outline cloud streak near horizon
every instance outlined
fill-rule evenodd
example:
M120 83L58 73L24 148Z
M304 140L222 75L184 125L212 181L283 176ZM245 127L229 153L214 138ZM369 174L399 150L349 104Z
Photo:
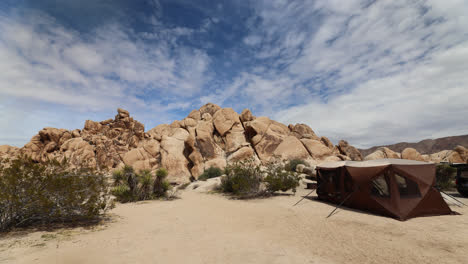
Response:
M305 1L222 1L214 6L208 1L162 0L116 1L111 5L106 1L84 1L79 7L72 1L59 2L52 0L15 2L7 0L0 8L0 124L0 144L23 145L43 127L82 128L85 119L103 120L113 116L117 107L127 108L136 119L144 123L147 130L158 124L184 118L191 110L211 102L240 111L244 108L250 108L255 115L265 115L284 123L307 123L320 135L327 136L333 140L346 139L352 144L361 147L468 133L468 125L464 119L468 114L468 16L468 6L462 1Z

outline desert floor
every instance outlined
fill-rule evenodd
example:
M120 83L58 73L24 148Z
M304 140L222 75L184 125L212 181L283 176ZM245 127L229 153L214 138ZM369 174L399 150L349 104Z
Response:
M452 206L460 215L415 218L405 222L346 209L339 209L331 218L325 218L333 209L333 205L306 199L296 206L291 206L309 191L302 189L294 196L278 196L266 199L250 200L232 200L218 194L197 193L193 191L180 192L181 199L170 201L154 201L119 205L111 211L111 219L102 224L87 228L62 228L51 231L16 231L0 237L0 263L465 263L468 256L468 208ZM467 204L468 199L458 198Z

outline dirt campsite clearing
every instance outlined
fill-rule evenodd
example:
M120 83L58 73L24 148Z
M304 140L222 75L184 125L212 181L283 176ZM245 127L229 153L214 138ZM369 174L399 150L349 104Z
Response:
M0 238L0 263L346 263L466 263L466 253L468 249L468 208L456 206L449 202L451 208L463 215L452 215L414 218L404 222L344 208L338 209L332 217L326 218L335 206L306 198L297 205L293 206L308 190L300 189L295 196L278 196L266 199L246 200L233 200L218 194L199 193L187 190L180 193L181 198L173 201L152 201L129 204L120 204L112 210L110 220L91 228L69 228L50 231L19 231L10 233ZM458 198L468 205L468 199Z

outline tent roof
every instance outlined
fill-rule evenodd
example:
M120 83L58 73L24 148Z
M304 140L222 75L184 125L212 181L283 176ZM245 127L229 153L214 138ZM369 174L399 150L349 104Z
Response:
M326 162L321 164L316 167L321 168L336 168L345 166L350 167L373 167L389 165L393 164L398 165L424 165L433 164L426 162L418 161L402 159L377 159L379 160L357 161L342 161Z

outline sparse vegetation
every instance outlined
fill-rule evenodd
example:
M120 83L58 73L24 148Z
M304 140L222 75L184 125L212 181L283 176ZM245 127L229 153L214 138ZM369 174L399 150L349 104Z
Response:
M268 192L272 193L280 191L287 192L285 191L292 190L295 194L296 189L299 185L299 177L293 172L284 170L282 166L277 163L272 163L267 166L266 172L266 176L264 180L266 184L266 188Z
M288 171L292 172L296 171L296 166L300 164L302 164L306 166L311 166L306 161L299 159L293 159L289 161L284 167L285 170Z
M118 170L113 173L114 185L111 192L119 202L130 202L154 199L156 198L167 197L167 192L171 187L169 183L165 179L168 173L164 168L158 170L154 179L150 171L144 170L137 173L134 170L131 166L125 166L122 170Z
M225 171L226 177L222 179L221 184L221 190L226 193L231 193L238 196L252 196L258 194L260 190L260 185L262 178L262 171L259 165L255 164L253 159L247 159L249 160L240 161L233 164L226 166Z
M299 177L293 172L284 170L284 169L281 163L275 162L270 163L267 167L262 169L260 165L255 164L254 160L250 159L245 161L238 162L232 165L228 165L225 170L226 177L221 180L221 191L235 195L242 198L246 198L271 195L272 194L279 191L285 191L292 190L294 193L299 185ZM263 182L265 184L265 188L261 188Z
M204 171L198 178L198 180L206 181L208 179L218 177L222 175L223 173L221 169L216 167L210 167L210 168Z
M438 187L439 187L443 190L449 190L454 188L455 186L454 182L457 170L456 169L447 164L440 164L436 166L436 179Z
M21 227L37 223L45 224L56 222L67 222L97 218L112 207L105 176L90 169L70 169L65 160L61 163L56 160L41 164L36 163L27 157L19 157L13 160L4 163L0 162L0 231L5 231L13 227Z

